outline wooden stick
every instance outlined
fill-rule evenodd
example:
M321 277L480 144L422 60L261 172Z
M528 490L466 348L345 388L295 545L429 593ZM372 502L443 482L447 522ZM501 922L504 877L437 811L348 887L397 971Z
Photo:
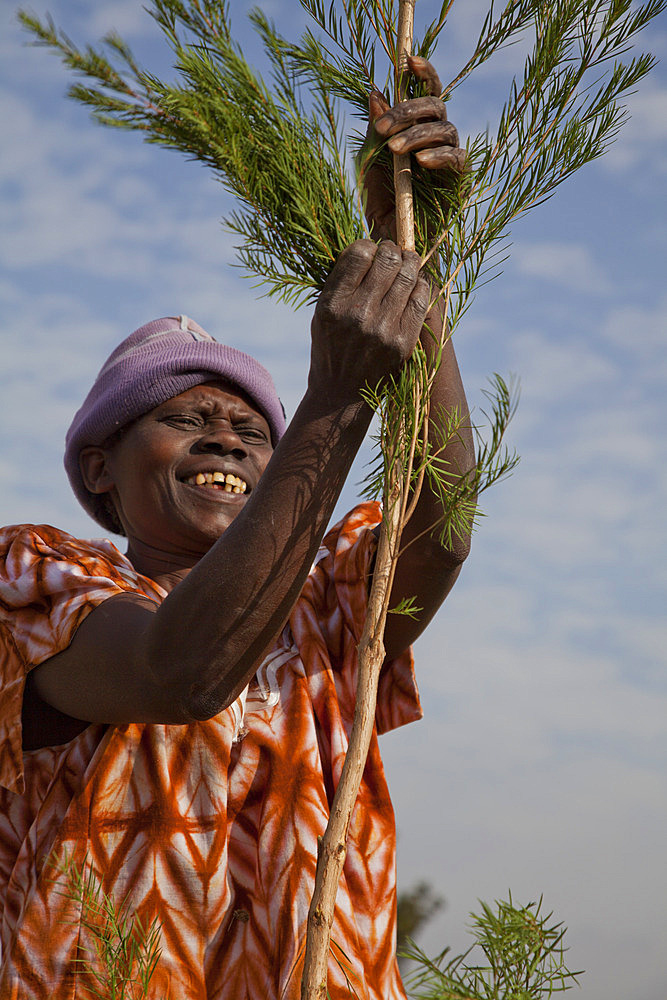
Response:
M308 916L306 945L301 988L301 1000L327 1000L327 973L331 933L338 887L346 855L346 844L350 820L360 787L373 729L380 671L385 658L383 636L405 511L409 480L402 476L403 462L396 462L391 466L395 470L385 488L384 509L366 618L358 653L359 662L357 692L352 730L340 780L335 793L326 830L319 845L315 885ZM410 156L394 156L394 165L398 242L404 249L415 249ZM397 53L400 61L397 73L397 100L405 93L400 84L400 70L406 66L412 42L415 0L400 0Z
M396 207L397 241L401 248L415 250L414 227L414 219L410 154L394 155L394 180ZM411 53L413 34L415 0L401 0L399 7L397 48L396 97L397 101L404 100L406 90L404 74L407 67L407 56Z

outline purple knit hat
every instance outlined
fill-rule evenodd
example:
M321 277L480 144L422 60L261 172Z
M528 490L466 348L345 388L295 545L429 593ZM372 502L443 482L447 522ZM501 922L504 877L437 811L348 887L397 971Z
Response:
M118 528L99 496L92 495L84 485L79 466L80 451L87 446L100 445L115 432L169 399L203 382L219 379L231 382L249 396L268 421L274 446L285 431L285 414L269 372L249 355L216 341L194 321L184 316L157 319L137 329L114 350L100 371L82 406L76 414L66 435L65 468L75 495L87 512L106 529L117 532Z

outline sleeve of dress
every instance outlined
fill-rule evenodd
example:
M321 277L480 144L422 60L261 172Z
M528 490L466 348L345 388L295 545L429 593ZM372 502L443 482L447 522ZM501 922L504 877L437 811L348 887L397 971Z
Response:
M139 577L125 558L108 540L85 542L49 526L20 525L0 530L0 785L21 793L23 786L21 711L26 676L31 669L68 647L80 623L98 605L114 595L125 592L138 592L159 600L158 593L145 578Z
M378 503L364 503L357 507L327 535L324 545L328 551L335 592L335 601L327 602L332 611L329 617L328 628L330 648L337 649L344 682L341 692L342 710L344 714L353 713L357 680L357 647L363 630L377 540L373 530L382 520ZM386 663L380 676L376 714L376 728L380 734L421 718L423 714L415 676L412 649L408 648L400 657Z

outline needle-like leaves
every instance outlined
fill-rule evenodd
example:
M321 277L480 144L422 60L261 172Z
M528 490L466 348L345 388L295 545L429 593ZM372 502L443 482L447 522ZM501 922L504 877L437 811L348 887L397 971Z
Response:
M451 958L447 949L434 959L429 959L420 949L412 944L403 955L415 963L414 972L407 978L412 1000L544 1000L577 984L580 972L572 972L566 965L564 941L565 929L561 923L553 923L553 913L542 914L542 900L522 906L514 905L510 894L508 901L496 901L495 909L482 901L480 914L470 914L474 943L466 953Z

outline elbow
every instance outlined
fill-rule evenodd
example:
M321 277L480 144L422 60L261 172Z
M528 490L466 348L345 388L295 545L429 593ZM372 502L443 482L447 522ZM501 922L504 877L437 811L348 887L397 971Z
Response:
M208 721L218 715L232 704L236 696L230 693L225 697L221 697L217 691L209 692L203 689L202 685L194 683L182 700L182 710L184 717L184 722L190 723Z
M445 570L451 570L461 566L470 555L472 527L467 518L461 522L451 521L446 530L434 532L429 539L423 543L422 558Z
M211 687L206 685L199 680L189 685L181 703L186 722L201 722L210 720L231 706L241 693L249 679L245 672L236 684L228 676Z
M149 709L150 721L170 725L182 725L210 720L231 704L235 696L230 687L219 680L213 685L202 676L201 664L190 660L185 656L180 656L176 665L173 655L167 655L165 650L153 648L147 659L147 687L152 705Z
M451 568L460 567L470 555L472 535L477 517L478 508L476 492L472 492L462 498L459 506L454 508L446 531L441 538L442 547L445 553L445 558L449 561Z
M439 581L456 579L462 566L470 552L470 538L468 534L458 536L452 532L451 538L446 540L433 538L421 545L419 551L413 553L411 563L413 572L424 578L431 579L436 588L440 587ZM410 552L408 548L406 555Z
M469 556L471 547L471 534L467 532L460 534L453 533L450 544L445 547L445 558L451 568L460 567Z

